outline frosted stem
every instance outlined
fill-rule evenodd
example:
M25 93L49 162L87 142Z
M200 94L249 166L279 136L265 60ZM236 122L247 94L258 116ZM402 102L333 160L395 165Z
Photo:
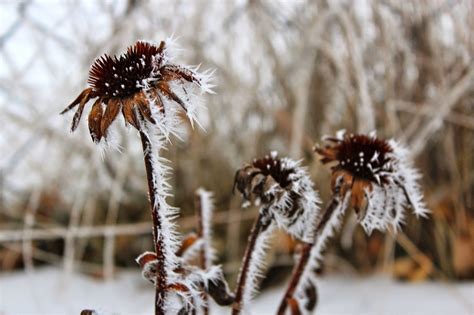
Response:
M155 315L165 315L165 304L167 280L167 274L165 266L165 254L163 249L165 248L162 235L158 236L159 235L158 231L162 229L162 223L159 218L159 204L155 199L156 193L159 187L155 187L153 176L153 169L152 156L153 152L150 140L146 134L142 131L140 131L140 135L143 149L145 166L147 177L150 205L152 214L153 230L153 241L158 262L157 266L155 286Z
M311 256L311 251L316 241L310 243L304 243L299 261L295 267L292 274L288 287L282 300L279 307L277 314L280 315L284 315L288 306L288 301L293 298L295 292L301 279L307 264ZM315 235L315 239L320 237L322 230L329 220L332 215L339 205L340 201L335 198L332 198L331 202L324 211L324 213L317 224L314 235Z
M248 242L243 261L237 284L237 289L234 302L232 306L232 315L236 315L240 314L243 308L243 301L246 294L246 290L250 290L247 284L249 270L251 267L252 263L255 263L253 255L256 251L257 240L261 233L267 229L272 222L267 218L268 214L268 209L263 208L259 211L259 215L255 222L248 239Z
M203 206L201 200L202 196L199 192L195 194L195 204L197 219L197 234L200 239L204 239L204 233L205 235L204 226L204 218L205 216L203 212ZM206 251L208 248L207 244L203 244L199 252L199 259L200 267L205 271L209 263L207 260L208 254ZM208 300L208 296L206 292L202 293L205 304L202 310L204 315L209 315ZM204 241L209 241L208 239Z

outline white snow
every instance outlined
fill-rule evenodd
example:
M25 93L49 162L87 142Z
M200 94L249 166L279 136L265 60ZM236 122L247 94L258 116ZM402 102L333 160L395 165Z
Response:
M59 269L49 267L29 273L21 272L0 274L0 315L17 314L78 314L83 308L94 309L104 314L152 314L154 295L152 285L143 280L138 270L123 272L110 282L99 281L83 275L74 274L67 276ZM412 284L395 282L382 274L363 278L351 275L328 275L318 279L319 305L317 309L317 315L357 314L374 315L406 314L421 315L427 314L432 315L474 315L474 282L453 284L437 282L428 282ZM267 290L253 302L251 312L257 315L274 314L283 292L283 288ZM210 309L213 315L230 314L229 309L214 306Z

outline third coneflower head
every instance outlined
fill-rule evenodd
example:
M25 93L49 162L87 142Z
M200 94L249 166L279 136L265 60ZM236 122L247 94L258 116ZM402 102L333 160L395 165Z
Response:
M88 81L89 87L83 90L79 95L61 114L79 106L73 118L71 130L74 131L77 127L86 104L91 100L96 99L89 114L89 128L92 139L96 142L107 136L107 130L121 110L124 120L138 130L143 119L155 125L158 115L165 117L168 111L176 112L167 108L167 103L177 103L193 119L190 99L192 91L186 85L196 86L205 91L210 92L211 87L208 83L211 73L198 74L195 69L188 68L170 63L170 57L164 40L158 45L138 40L134 45L130 46L124 54L112 57L106 54L96 59L90 69Z
M276 152L274 152L259 159L254 159L252 163L246 164L236 172L234 182L234 188L238 189L246 200L250 200L253 198L269 206L269 209L276 223L297 238L307 241L312 240L313 225L315 221L315 217L319 214L319 198L313 187L314 186L305 168L301 167L299 163L289 158L279 158Z
M414 168L408 157L407 150L393 140L388 141L378 138L373 134L368 135L360 134L347 134L343 131L338 133L336 137L325 137L326 145L322 148L316 147L315 151L320 155L323 163L332 163L332 186L334 191L343 197L350 193L350 204L358 214L358 218L365 230L370 233L374 229L385 230L390 223L396 230L404 220L406 206L410 206L416 215L424 216L429 212L422 199L422 195L417 181L420 176Z

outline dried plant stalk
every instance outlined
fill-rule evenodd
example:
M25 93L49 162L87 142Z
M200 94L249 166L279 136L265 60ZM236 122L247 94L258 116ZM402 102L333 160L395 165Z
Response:
M198 103L196 87L202 92L212 92L209 82L212 73L199 74L193 69L169 63L173 56L168 49L168 45L163 41L157 45L153 43L138 41L122 55L112 57L106 54L96 59L89 73L89 87L83 90L79 95L62 113L77 107L70 130L74 131L77 127L84 109L88 102L95 99L88 118L90 134L94 142L99 143L104 139L108 143L111 137L110 127L121 112L126 123L138 130L141 139L148 185L149 198L152 216L154 253L146 252L138 257L137 261L143 269L142 275L155 285L155 314L166 314L174 309L187 311L192 308L199 308L200 297L197 283L205 282L214 277L192 270L180 270L179 266L181 262L175 253L179 245L175 228L174 218L178 210L168 205L166 199L170 194L170 187L165 180L169 170L159 155L170 135L176 134L180 122L179 109L184 110L191 123L195 120ZM181 299L181 303L174 303L167 297L171 291ZM214 270L214 276L219 274Z
M197 190L195 197L195 204L197 219L197 237L203 241L199 250L199 265L204 271L211 266L212 262L212 255L210 243L211 241L211 237L210 233L211 229L210 225L211 223L212 206L210 198L211 198L211 193L204 190L201 188ZM204 315L209 315L208 299L208 295L205 291L202 293L204 304L205 304L202 311Z
M326 242L332 235L334 230L340 226L343 214L349 205L354 209L358 216L359 221L368 235L375 229L385 231L390 225L396 231L404 221L405 215L405 208L409 205L417 216L426 216L430 212L425 206L417 180L419 176L408 158L408 152L394 140L388 141L377 138L374 133L367 135L362 134L356 135L341 131L334 137L324 137L327 142L324 148L316 147L316 151L320 156L323 163L333 163L332 170L332 187L333 197L322 217L316 225L313 242L304 244L299 262L295 268L288 287L278 310L279 315L284 315L290 301L293 309L298 303L298 299L311 299L306 289L315 286L313 271L317 266ZM317 306L310 303L308 311Z
M153 242L158 261L156 273L155 287L156 285L155 294L155 314L164 314L164 304L166 297L167 285L166 281L167 277L167 272L165 268L164 254L163 250L165 247L163 243L163 238L159 236L158 232L162 227L162 222L160 221L158 212L160 204L156 202L155 198L158 187L155 186L153 179L152 147L149 137L142 131L140 131L140 137L141 139L148 185L150 206L152 215L153 231Z
M273 228L279 226L298 239L309 242L312 238L314 221L319 211L319 199L313 188L313 184L304 168L299 165L299 163L288 158L278 158L275 151L263 158L254 160L251 164L247 164L237 171L235 176L234 185L242 194L246 201L262 202L258 217L250 234L238 280L236 299L233 306L233 314L238 314L247 307L250 302L253 293L257 290L259 271L262 267L265 250L265 244Z
M258 248L259 238L263 238L266 237L261 234L268 231L267 230L271 224L271 217L269 217L268 209L262 207L251 231L249 237L238 279L235 297L235 300L232 306L232 314L237 315L241 313L243 309L245 300L245 295L249 294L248 281L255 281L248 275L256 276L252 270L256 265L256 261L262 262L257 256L262 256L263 248ZM260 242L265 241L264 239L261 239Z
M293 305L298 304L297 300L293 299L295 293L309 261L311 257L311 251L316 242L315 241L311 243L303 243L298 263L295 267L293 271L286 291L278 309L277 314L280 315L284 315L288 306L291 300ZM323 217L318 218L318 222L316 226L315 234L316 238L321 237L321 233L323 229L326 225L332 215L339 205L339 200L333 197L331 201L323 213Z

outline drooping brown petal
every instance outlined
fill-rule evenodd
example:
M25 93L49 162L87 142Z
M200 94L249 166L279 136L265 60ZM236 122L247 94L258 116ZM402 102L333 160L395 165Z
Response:
M183 79L189 82L194 82L199 84L200 83L192 71L188 70L176 65L166 65L163 70L162 68L162 73L165 81L167 81L178 80Z
M163 94L177 103L182 107L185 112L187 112L187 109L183 101L172 91L167 82L163 81L159 81L157 85L160 90Z
M142 91L141 93L135 95L134 100L134 101L140 112L146 120L147 120L153 124L155 124L156 123L153 117L147 100L145 95L144 95Z
M234 178L234 183L232 191L234 194L236 189L242 193L244 198L248 200L252 192L250 189L250 184L252 180L257 174L261 173L261 170L249 164L246 164L240 169L236 171Z
M122 106L122 113L124 117L125 121L134 127L138 130L139 129L139 125L135 112L135 104L133 103L133 99L129 98L125 100Z
M94 142L98 143L101 140L102 136L101 127L100 129L103 114L102 103L101 99L97 99L93 105L88 117L88 122L90 134Z
M356 213L359 220L362 220L365 216L366 211L368 206L366 197L365 196L365 189L368 188L370 189L372 185L370 181L361 179L356 179L352 185L351 200L351 207L353 207Z
M331 178L331 188L333 192L334 193L338 193L343 197L345 196L347 191L352 189L352 185L354 180L354 177L347 171L340 169L334 171ZM342 179L341 180L340 184L338 183L340 177Z
M61 115L67 112L76 106L80 103L84 101L84 105L92 96L92 88L87 88L83 90L73 102L69 105L60 113Z
M73 118L71 128L71 132L75 131L77 128L80 120L82 116L83 111L86 104L90 99L91 97L91 92L88 93L87 92L81 100L78 108Z
M324 164L329 163L333 161L337 160L337 151L335 148L326 146L327 147L322 148L318 146L317 145L314 149L314 151L320 155L320 161Z
M107 130L117 116L121 108L121 101L117 99L113 98L114 99L110 99L106 105L106 107L101 123L100 127L101 133L102 135L106 136L106 134Z
M190 233L184 238L179 248L176 252L176 256L180 257L196 242L199 238L197 234L195 233Z
M163 102L160 95L156 89L152 89L149 91L148 92L152 102L157 106L161 113L165 114L165 110Z

